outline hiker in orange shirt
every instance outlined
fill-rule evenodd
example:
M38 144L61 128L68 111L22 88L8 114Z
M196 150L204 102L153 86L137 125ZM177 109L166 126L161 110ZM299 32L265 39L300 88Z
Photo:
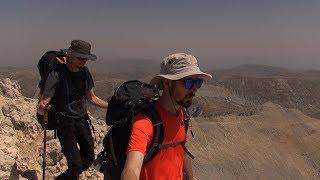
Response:
M163 144L169 144L169 146L159 150L157 154L148 162L143 164L144 157L149 146L152 141L153 133L153 128L151 120L145 115L139 114L134 118L131 133L127 150L127 157L124 169L121 176L121 180L135 180L139 179L146 180L188 179L195 179L192 170L191 158L187 154L184 144L186 141L186 132L184 120L185 113L184 108L191 106L193 97L202 84L204 79L212 78L211 75L203 72L199 69L196 58L191 55L182 53L178 53L166 57L161 64L161 73L153 78L149 84L155 85L163 91L161 96L154 106L162 121L164 130L164 137ZM186 177L183 177L183 171L184 173Z

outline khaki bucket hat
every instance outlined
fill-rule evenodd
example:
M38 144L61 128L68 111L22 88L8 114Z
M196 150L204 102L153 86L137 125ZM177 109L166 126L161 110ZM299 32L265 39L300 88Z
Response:
M162 78L165 78L171 80L178 80L188 76L195 75L199 75L204 79L209 79L213 77L209 74L201 71L198 65L197 60L195 57L189 54L181 53L177 53L168 56L162 61L161 66L160 74L159 74L152 78L150 82L151 85L156 85L160 88L161 88L160 83Z

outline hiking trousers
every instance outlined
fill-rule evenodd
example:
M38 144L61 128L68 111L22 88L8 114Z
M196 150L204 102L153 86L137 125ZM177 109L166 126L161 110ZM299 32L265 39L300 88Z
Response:
M66 158L68 166L68 169L63 173L57 177L57 179L68 180L78 180L81 173L89 168L92 164L95 158L94 153L94 142L91 133L89 124L86 118L81 118L77 119L69 118L65 118L60 121L61 123L60 127L57 130L57 136L61 144L62 152ZM78 147L79 144L80 150Z

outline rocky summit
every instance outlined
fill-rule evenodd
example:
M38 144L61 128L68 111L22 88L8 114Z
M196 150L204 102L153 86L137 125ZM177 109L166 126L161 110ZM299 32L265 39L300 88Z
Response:
M36 119L36 108L37 100L28 98L21 95L19 84L7 78L0 82L0 132L1 139L0 144L0 179L8 179L12 180L21 179L41 179L42 175L43 138L44 136L42 128ZM54 133L50 131L47 131L46 170L46 179L52 179L67 168L65 158L61 152L61 148L58 139L54 139ZM107 128L104 122L95 119L91 117L92 119L92 123L95 129L95 135L96 139L95 146L96 154L102 150L102 141ZM103 179L103 175L93 168L92 168L81 175L81 179Z

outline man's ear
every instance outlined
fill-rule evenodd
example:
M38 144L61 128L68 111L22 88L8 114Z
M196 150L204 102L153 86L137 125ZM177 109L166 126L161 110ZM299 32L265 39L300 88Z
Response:
M163 88L164 87L170 87L170 81L167 79L163 78L162 81Z
M172 88L174 85L174 81L170 80L167 79L167 83L169 84L167 84L169 88Z

